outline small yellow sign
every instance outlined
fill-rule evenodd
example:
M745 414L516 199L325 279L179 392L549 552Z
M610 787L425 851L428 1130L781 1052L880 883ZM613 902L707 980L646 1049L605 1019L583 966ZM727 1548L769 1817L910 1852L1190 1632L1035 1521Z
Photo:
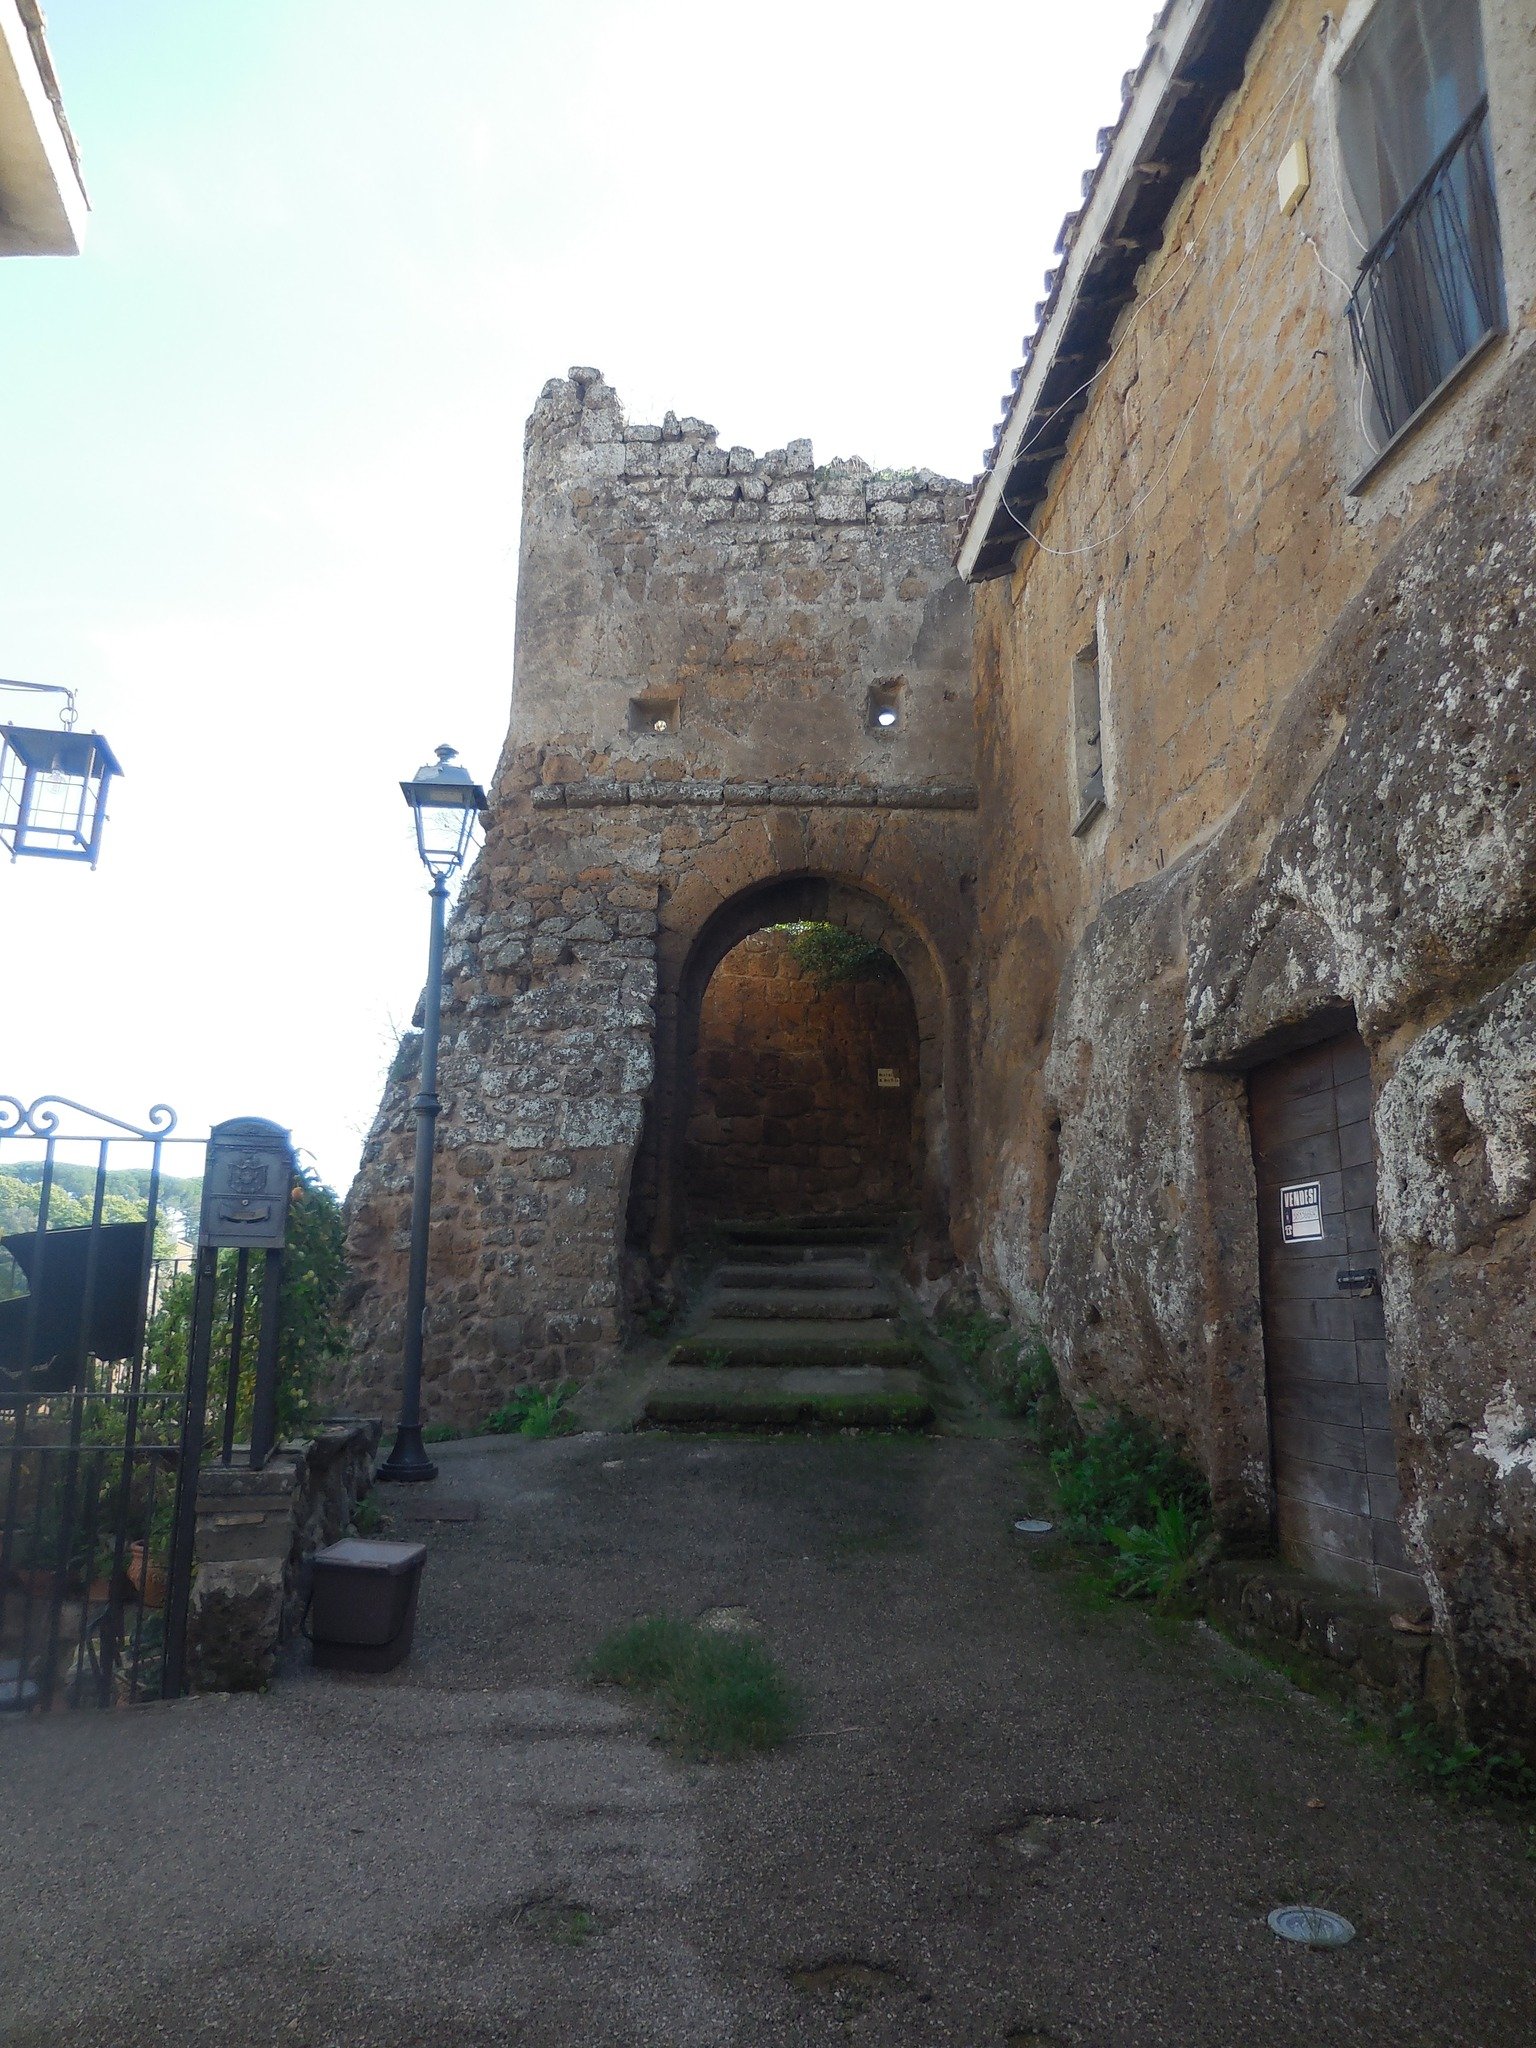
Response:
M877 1084L880 1089L900 1089L901 1083L898 1070L888 1067L879 1067L877 1071Z

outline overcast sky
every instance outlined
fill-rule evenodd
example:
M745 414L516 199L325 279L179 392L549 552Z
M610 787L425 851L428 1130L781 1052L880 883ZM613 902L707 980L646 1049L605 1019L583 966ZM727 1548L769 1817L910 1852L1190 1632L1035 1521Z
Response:
M737 0L52 0L49 36L94 208L84 255L0 266L0 675L71 684L124 763L97 871L34 860L0 867L0 1093L59 1092L130 1118L167 1099L190 1131L236 1113L276 1117L344 1190L425 961L426 899L398 781L446 739L488 780L503 736L510 688L522 424L543 382L575 362L600 366L636 420L692 412L759 450L808 434L817 451L970 476L980 464L1064 215L1145 40L1151 0L929 0Z

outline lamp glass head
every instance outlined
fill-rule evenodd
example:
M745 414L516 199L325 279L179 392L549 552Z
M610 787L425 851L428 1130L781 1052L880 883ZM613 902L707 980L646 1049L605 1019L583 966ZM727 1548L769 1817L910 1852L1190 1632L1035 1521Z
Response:
M418 848L421 861L434 876L449 876L462 865L468 850L476 817L488 809L486 794L459 762L454 747L438 746L435 761L422 767L410 782L401 783L402 790L414 813Z

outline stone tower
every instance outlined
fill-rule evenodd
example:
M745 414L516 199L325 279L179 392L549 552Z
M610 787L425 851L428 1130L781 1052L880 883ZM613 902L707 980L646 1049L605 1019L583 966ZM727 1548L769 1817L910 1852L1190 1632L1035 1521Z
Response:
M545 386L527 429L513 709L482 850L453 918L445 980L440 1117L424 1383L429 1417L476 1419L522 1380L585 1376L623 1338L625 1315L677 1249L680 1171L700 1002L714 966L749 933L787 918L822 917L880 941L912 990L920 1043L922 1225L911 1254L919 1278L965 1254L970 1226L965 1066L975 824L969 596L951 568L962 487L927 471L877 473L855 458L816 467L808 440L758 456L692 418L634 426L597 370L579 368ZM349 1202L355 1343L346 1398L386 1404L398 1379L417 1041L401 1045Z

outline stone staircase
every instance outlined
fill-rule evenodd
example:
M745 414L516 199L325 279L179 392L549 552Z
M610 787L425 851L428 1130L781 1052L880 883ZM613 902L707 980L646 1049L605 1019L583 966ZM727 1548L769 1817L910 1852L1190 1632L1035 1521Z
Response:
M875 1225L741 1225L727 1230L727 1248L712 1271L666 1362L650 1376L644 1404L645 1420L674 1427L711 1428L871 1427L920 1429L931 1425L935 1411L919 1344L902 1321L897 1295L875 1260L888 1234Z

